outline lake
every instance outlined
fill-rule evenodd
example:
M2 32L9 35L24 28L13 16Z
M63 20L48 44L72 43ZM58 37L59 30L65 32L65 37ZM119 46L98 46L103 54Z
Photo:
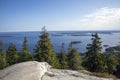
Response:
M87 50L86 49L87 44L91 43L91 35L92 33L96 33L97 32L100 38L101 38L102 44L102 52L104 52L107 47L112 47L120 44L120 31L53 31L49 31L49 35L53 46L56 53L59 53L61 50L61 44L64 43L65 51L69 50L68 49L69 45L70 42L74 42L75 43L71 46L74 48L78 49L79 52L83 53ZM33 53L33 49L34 49L36 44L39 39L40 32L36 31L37 32L0 32L0 41L3 41L4 45L3 44L3 49L6 50L11 43L15 44L17 48L18 52L22 47L23 41L25 36L26 36L28 41L30 52Z

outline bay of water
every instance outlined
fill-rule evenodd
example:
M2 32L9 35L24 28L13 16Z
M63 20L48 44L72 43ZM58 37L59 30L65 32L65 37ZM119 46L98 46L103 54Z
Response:
M64 43L65 51L69 50L68 49L69 43L72 41L81 41L81 43L71 45L73 46L71 47L78 49L78 51L82 53L86 52L86 48L87 44L91 43L91 35L92 33L96 33L97 32L100 38L101 38L102 44L102 51L104 52L107 47L112 47L120 44L120 31L50 31L49 32L50 39L56 53L59 53L61 50L61 44ZM35 46L37 43L37 42L39 39L40 32L36 31L37 32L0 32L0 41L2 41L4 43L3 48L5 51L11 43L15 44L17 48L17 49L19 52L22 47L23 41L25 36L27 37L29 48L31 53L33 53ZM107 45L109 46L104 46Z

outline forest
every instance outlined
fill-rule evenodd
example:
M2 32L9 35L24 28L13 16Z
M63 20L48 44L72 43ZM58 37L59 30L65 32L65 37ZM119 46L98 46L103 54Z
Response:
M87 51L83 54L79 53L77 49L73 48L72 47L72 42L69 46L68 52L65 52L64 47L64 43L61 44L62 49L60 53L58 54L56 54L50 40L49 35L49 34L45 28L44 26L41 30L38 42L34 49L34 53L30 53L28 46L29 44L28 45L27 37L24 37L23 45L21 50L18 52L15 45L12 42L9 46L6 51L3 51L2 46L4 45L2 41L0 41L0 68L1 70L11 65L22 62L29 61L37 61L42 62L44 61L50 64L53 68L64 69L81 70L86 70L91 72L104 73L112 74L116 75L116 77L120 78L120 45L114 46L116 47L111 47L107 48L105 52L104 53L100 50L102 50L101 42L102 43L100 39L101 39L97 33L91 35L91 43L86 45L88 46L86 47Z

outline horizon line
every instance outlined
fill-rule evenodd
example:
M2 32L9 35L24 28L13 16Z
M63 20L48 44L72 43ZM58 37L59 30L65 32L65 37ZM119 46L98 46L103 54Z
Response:
M120 30L47 30L48 32L55 31L120 31ZM34 31L0 31L0 33L4 32L2 33L7 32L41 32L41 29L40 31L36 30Z

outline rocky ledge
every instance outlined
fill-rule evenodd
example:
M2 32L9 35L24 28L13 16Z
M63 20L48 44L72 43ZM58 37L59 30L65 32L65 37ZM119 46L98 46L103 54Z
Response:
M7 67L7 68L0 71L0 80L113 80L115 79L101 78L93 76L90 76L76 71L70 70L64 70L54 69L50 69L50 65L49 64L45 62L29 61L30 62L25 62L13 65L14 66Z

